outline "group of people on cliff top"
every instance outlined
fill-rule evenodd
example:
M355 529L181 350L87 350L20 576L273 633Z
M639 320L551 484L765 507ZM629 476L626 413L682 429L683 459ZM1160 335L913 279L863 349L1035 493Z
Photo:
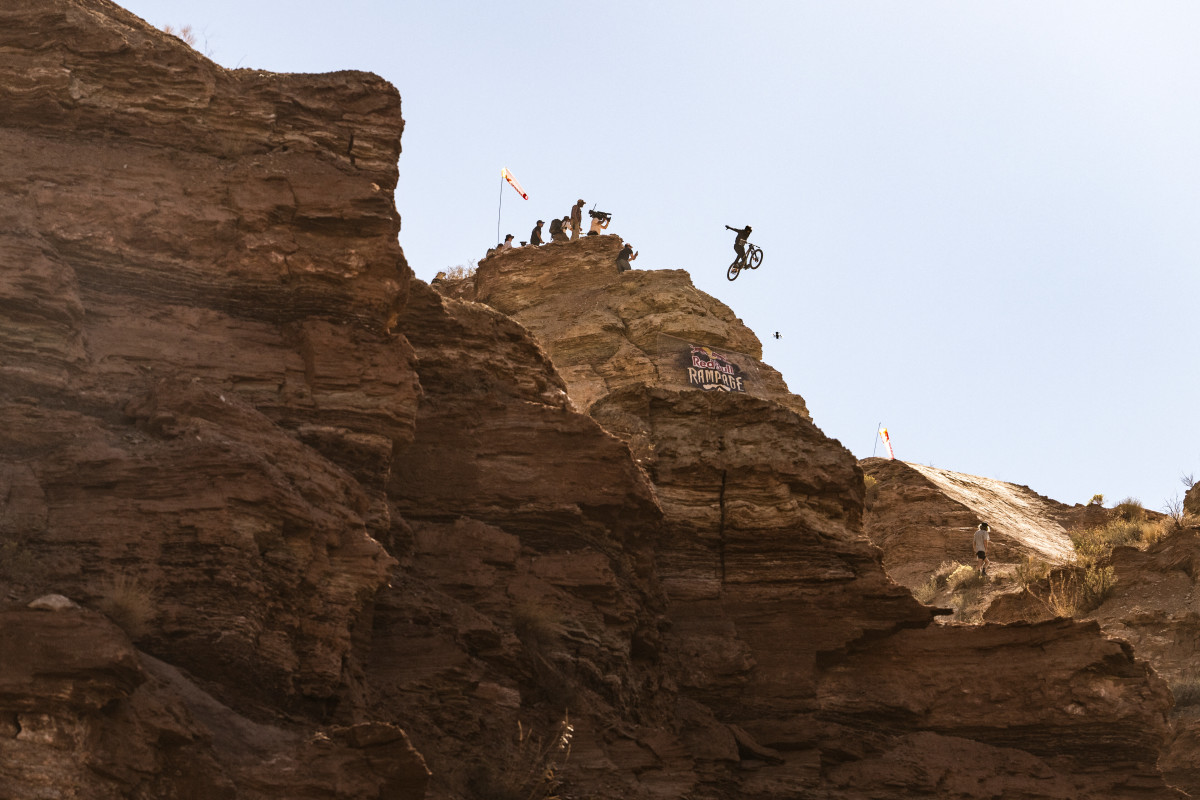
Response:
M572 207L568 215L551 220L548 230L551 242L565 242L579 240L582 229L582 212L586 201L580 198ZM611 222L611 213L593 210L588 211L591 221L588 236L598 235L608 228ZM630 262L636 259L638 253L626 242L615 260L618 272L624 272L632 269ZM539 219L531 232L529 240L520 242L520 246L540 246L546 243L543 233L544 221ZM497 249L502 251L516 249L513 234L508 234Z
M582 231L582 209L586 202L580 198L566 216L550 220L548 231L551 242L578 241ZM608 228L611 221L611 214L593 209L588 212L591 217L591 225L587 235L598 235ZM527 243L532 246L539 246L546 243L543 232L544 221L538 219ZM508 234L499 246L500 249L514 249L517 245L513 245L514 235ZM524 247L526 241L519 243Z
M551 219L548 231L551 242L577 241L580 237L582 228L582 210L586 200L580 199L571 208L569 214L561 218ZM735 232L734 249L739 261L744 261L746 254L745 250L752 228L749 224L740 229L725 225L726 229ZM598 235L608 228L611 221L611 214L593 209L588 211L591 221L588 236ZM615 261L619 272L631 270L631 263L639 254L626 242ZM528 242L521 241L520 246L528 245L536 247L546 243L543 234L544 221L539 219L531 232ZM514 236L510 232L496 249L503 250L515 250Z

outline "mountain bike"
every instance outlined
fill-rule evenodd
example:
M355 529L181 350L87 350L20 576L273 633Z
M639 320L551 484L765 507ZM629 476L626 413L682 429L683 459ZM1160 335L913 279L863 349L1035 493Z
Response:
M727 278L731 281L735 280L742 269L757 269L763 259L763 254L762 250L753 244L747 243L746 248L746 255L744 259L741 257L736 258L727 271Z

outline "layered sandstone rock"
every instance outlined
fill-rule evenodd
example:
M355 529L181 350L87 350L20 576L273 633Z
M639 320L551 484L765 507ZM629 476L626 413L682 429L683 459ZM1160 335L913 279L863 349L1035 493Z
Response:
M1195 483L1187 490L1184 501L1184 509L1186 513L1198 518L1200 518L1200 483Z
M311 797L375 796L397 784L389 762L404 734L390 725L372 730L369 713L347 714L344 733L323 727L326 712L343 692L355 628L366 625L373 596L388 578L393 560L380 544L395 526L383 493L394 444L410 440L419 391L406 342L391 332L411 276L394 237L400 224L392 202L401 127L398 93L379 78L357 72L305 77L223 69L105 0L16 0L0 9L0 143L7 155L0 168L0 597L19 603L50 590L105 611L123 624L142 650L173 666L170 680L155 678L154 661L87 615L8 612L2 623L0 796L45 797L72 790L90 797L172 796ZM291 764L289 777L267 776L263 763ZM235 719L248 712L261 726L242 731ZM422 796L422 773L399 796Z
M883 570L880 554L861 533L863 482L852 455L820 433L732 312L676 271L616 272L614 237L497 255L481 264L473 290L495 308L440 296L413 280L395 240L399 222L391 201L402 125L396 91L373 75L282 76L218 68L104 0L17 0L0 11L0 142L13 157L0 166L0 537L0 796L15 797L457 798L490 796L511 780L524 743L550 744L562 720L574 726L562 795L631 798L1168 796L1152 765L1165 731L1166 690L1126 649L1077 622L946 630ZM694 389L689 367L742 378L744 392ZM50 591L93 609L53 600L27 604Z
M675 688L674 713L636 759L639 778L617 782L626 796L908 796L1161 796L1166 790L1153 767L1165 734L1166 688L1124 647L1101 637L1095 627L1063 622L1032 627L930 628L933 615L885 575L878 552L862 535L863 484L853 457L809 422L799 399L777 403L782 384L754 393L684 389L670 357L657 359L651 347L634 347L628 374L614 369L629 341L653 341L655 316L638 315L646 328L630 335L630 314L614 305L642 309L642 294L652 294L657 305L687 308L693 291L671 272L619 273L605 262L617 243L602 239L492 255L474 276L474 296L508 312L533 330L564 376L569 391L605 429L624 439L651 481L664 517L653 554L666 605L661 657ZM717 329L708 315L684 324L668 312L656 321L719 338L719 345L748 341L752 335L729 320ZM1054 552L1066 538L1062 529L1043 526L1032 539ZM1130 731L1117 742L1109 736L1115 728ZM462 283L442 288L463 295ZM1080 674L1097 676L1084 686Z
M603 395L626 386L642 384L675 388L687 388L694 347L715 349L743 379L744 392L778 402L808 417L803 398L790 393L778 372L762 361L762 348L757 336L722 302L696 289L685 270L636 269L619 274L614 260L623 243L618 236L598 234L574 242L497 251L480 262L472 281L471 299L488 304L535 331L567 385L573 401L584 410ZM447 292L461 288L447 281Z

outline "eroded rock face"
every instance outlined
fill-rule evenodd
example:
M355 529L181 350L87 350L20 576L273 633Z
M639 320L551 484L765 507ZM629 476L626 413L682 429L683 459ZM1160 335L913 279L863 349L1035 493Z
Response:
M478 263L471 298L496 308L536 332L569 389L573 401L584 411L603 395L626 386L642 384L675 388L687 387L692 346L718 349L744 376L744 390L751 395L771 399L808 417L803 398L790 393L778 372L762 361L762 346L758 339L724 303L696 289L685 270L636 269L619 274L614 260L623 244L618 236L597 235L570 242L498 251ZM442 285L449 294L459 288L450 281Z
M652 556L666 601L661 661L676 690L672 715L652 737L642 735L637 780L608 778L626 797L661 791L675 796L822 797L916 796L932 792L951 797L1019 796L1074 797L1089 793L1131 797L1169 794L1154 766L1165 733L1166 688L1122 646L1102 638L1095 626L1059 622L1045 627L931 628L932 612L886 576L878 550L861 534L864 490L860 471L848 451L826 438L804 415L768 396L680 389L665 380L670 364L647 358L629 374L612 380L605 373L627 325L621 313L609 313L606 297L624 297L620 283L630 278L605 267L607 241L583 242L498 254L482 263L474 279L476 296L507 310L532 329L557 365L559 352L573 365L562 370L569 392L582 391L589 414L624 441L649 477L664 516ZM638 288L655 287L666 306L673 277L647 273ZM1111 747L1099 732L1112 726L1130 730L1130 739ZM1008 701L1036 677L1040 697ZM745 340L730 321L723 342ZM1076 679L1081 673L1098 677L1083 688ZM1085 709L1099 701L1095 722Z
M888 577L861 527L863 480L851 454L821 434L761 355L756 337L679 271L616 273L612 237L499 255L481 265L474 291L505 312L439 296L413 280L396 243L398 220L391 202L401 122L395 90L360 72L300 77L221 69L103 0L19 0L0 11L0 142L13 157L0 166L0 548L0 636L0 794L23 800L70 792L97 798L397 798L485 796L510 775L517 730L546 738L569 712L573 755L560 774L575 797L833 798L939 793L960 797L1166 796L1152 765L1163 730L1164 689L1124 648L1075 623L960 631L930 627L931 613ZM744 394L686 390L670 339L727 352L749 383ZM25 602L54 591L90 608L30 609ZM998 665L987 679L968 679L980 663ZM1038 679L1035 697L1012 697Z
M4 646L0 651L0 758L0 791L11 800L32 800L69 793L87 798L245 798L320 797L348 799L366 797L423 797L429 771L400 728L381 723L320 727L303 732L250 720L215 700L174 667L135 651L124 632L95 612L77 609L60 611L12 610L0 612Z
M369 606L395 563L382 546L397 524L383 494L395 444L410 441L419 391L407 342L391 332L411 276L394 237L400 224L392 200L402 123L395 89L362 72L300 77L223 69L105 0L16 0L0 9L0 144L7 154L0 171L0 598L20 602L52 590L119 618L142 650L181 670L171 682L156 681L144 656L87 617L73 628L47 612L17 611L3 621L3 653L52 635L57 649L29 649L24 667L6 662L1 681L17 683L0 701L0 748L0 796L41 798L59 789L93 797L374 797L394 779L361 749L371 740L388 752L403 733L354 727L373 724L367 714L349 714L342 732L309 742L344 688L354 629L369 624ZM189 682L200 681L233 718L252 709L264 724L255 753L297 765L289 780L243 774L237 740L219 719L211 727L183 719ZM75 648L93 660L59 675L58 654ZM103 699L87 700L96 674L108 682ZM421 796L423 781L410 782L406 796Z
M1184 502L1184 508L1185 512L1195 517L1200 517L1200 483L1192 485L1186 492Z

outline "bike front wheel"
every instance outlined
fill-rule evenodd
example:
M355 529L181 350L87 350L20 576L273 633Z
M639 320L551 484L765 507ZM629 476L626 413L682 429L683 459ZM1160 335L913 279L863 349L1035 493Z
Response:
M736 279L740 271L741 267L738 261L734 261L729 267L727 271L727 276L728 280L732 281Z
M755 248L752 252L749 258L749 265L751 269L757 269L763 259L763 250Z

